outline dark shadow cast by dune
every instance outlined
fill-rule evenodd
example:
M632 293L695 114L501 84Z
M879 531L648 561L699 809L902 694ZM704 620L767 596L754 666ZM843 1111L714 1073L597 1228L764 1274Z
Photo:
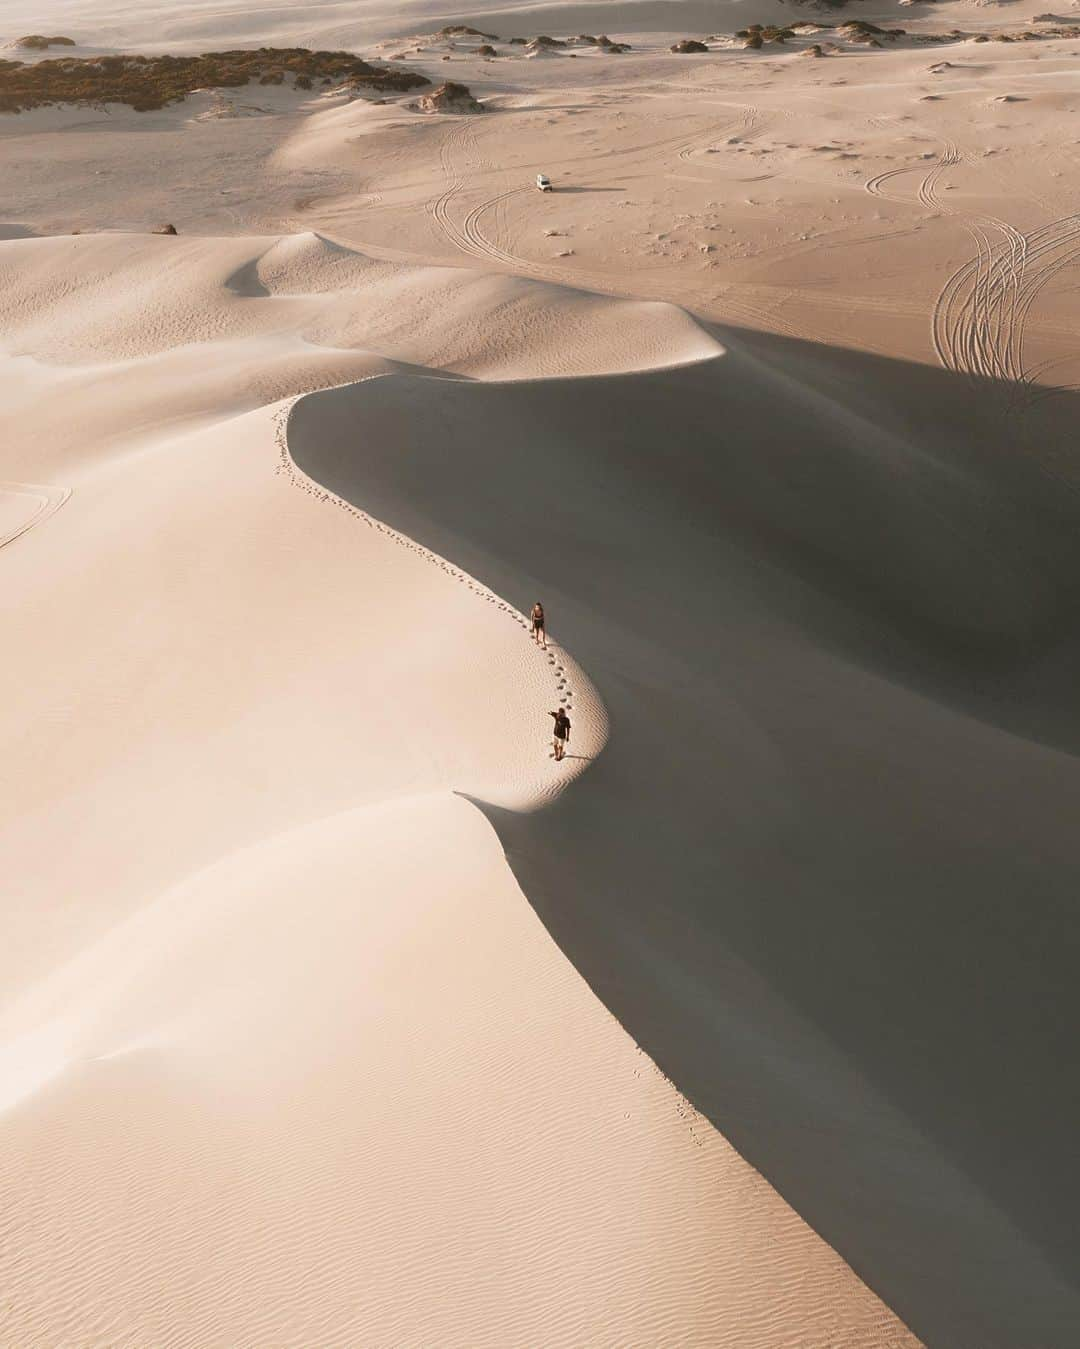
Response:
M289 448L306 473L526 607L542 592L565 642L604 696L614 726L607 750L550 809L529 816L485 806L529 901L597 993L655 1061L929 1344L954 1349L1067 1349L1080 1325L1080 1170L1074 1138L1080 1111L1080 829L1080 473L1071 457L1080 398L1072 392L1031 404L1026 389L863 354L748 333L724 333L725 357L647 374L492 385L398 375L302 399L290 417Z

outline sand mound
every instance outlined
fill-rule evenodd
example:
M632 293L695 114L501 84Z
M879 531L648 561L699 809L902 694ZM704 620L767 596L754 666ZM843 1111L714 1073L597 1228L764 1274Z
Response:
M663 1081L584 990L594 986L637 1040L929 1344L995 1349L1071 1346L1078 1323L1075 1153L1077 605L1080 571L1072 427L1080 365L1071 302L1077 238L1060 132L1074 101L1071 47L1020 4L941 37L927 8L870 54L829 28L843 61L783 60L826 37L781 26L791 10L754 0L711 63L671 63L669 44L718 23L714 5L620 2L600 10L473 12L469 24L566 40L529 64L522 37L485 65L478 34L386 45L433 75L443 54L500 116L422 116L364 86L269 84L149 113L73 106L0 119L8 219L27 237L0 245L0 532L5 612L0 724L4 756L0 1154L5 1198L0 1343L257 1344L657 1344L907 1346L907 1334ZM269 41L354 53L403 23L387 0L290 7L7 0L8 33L72 31L98 51L253 51ZM928 77L921 42L974 39L995 56ZM565 700L574 715L573 757L554 775L547 712ZM603 23L636 47L617 70L599 45L566 35ZM548 602L551 660L524 640L519 609ZM588 982L537 931L514 874ZM991 146L979 129L1003 90L1030 101L995 118ZM418 0L407 25L429 31L453 18ZM734 323L791 335L783 342L708 326Z
M1004 997L1020 946L1057 1006L1076 1008L1071 959L1050 936L1066 891L1042 892L1038 918L1006 922L1028 858L1073 845L1055 822L1076 784L1076 718L1065 668L1033 674L1032 698L1011 700L969 678L971 651L993 652L1008 685L1036 629L1051 639L1078 572L1074 507L1036 471L1001 465L979 426L958 442L955 421L920 420L917 442L883 431L893 404L942 412L948 378L909 368L905 387L893 371L798 353L777 368L738 352L671 373L558 383L460 384L397 376L301 401L289 427L293 453L308 473L463 564L502 594L529 593L536 558L618 729L598 765L553 811L530 817L488 810L523 887L551 930L622 1021L764 1167L841 1250L850 1244L880 1291L949 1344L1065 1343L1080 1305L1042 1249L1046 1210L969 1141L989 1128L1020 1150L1027 1126L1023 1091L998 1054L976 1054L976 1046L1005 1041L1040 1059L1041 1120L1059 1120L1046 1177L1064 1163L1070 1086L1049 1065L1066 1061L1069 1015L1053 1035L1024 995ZM540 513L523 486L538 465L569 490ZM378 428L376 460L354 469L346 451L356 422ZM941 908L941 819L961 833L948 850L953 909ZM859 390L859 412L822 396L821 388ZM420 407L439 443L418 444L410 429ZM483 521L471 510L471 483L486 484ZM852 977L822 982L826 958ZM930 1256L909 1279L911 1250ZM948 1101L934 1090L948 1061ZM916 1034L893 1037L897 1014Z
M10 46L26 50L43 51L55 46L68 47L73 47L77 45L73 39L63 36L48 36L33 34L16 39Z
M434 1343L460 1345L705 1342L737 1349L806 1337L867 1349L915 1342L852 1273L655 1070L557 949L515 885L494 832L470 800L525 813L552 806L604 762L608 719L592 684L563 644L560 596L529 575L525 597L501 598L443 553L398 532L369 509L383 493L383 429L364 417L342 439L337 400L236 411L279 379L357 378L374 353L318 347L313 321L379 324L379 306L415 328L420 293L448 341L492 299L513 348L521 303L537 328L557 326L563 305L596 360L611 310L624 342L689 320L667 306L631 305L497 279L381 265L314 235L267 240L121 237L12 241L0 250L5 339L19 345L20 390L3 465L33 460L48 475L71 474L71 496L13 485L0 493L6 579L15 597L0 688L11 797L0 816L7 884L20 901L4 910L0 1164L5 1197L5 1334L15 1343ZM289 421L306 444L312 413L325 420L319 438L335 474L372 479L372 501L349 504L306 475L288 454ZM534 647L518 609L539 591L548 602L553 649ZM551 761L548 710L563 703L575 723L570 758ZM67 440L44 410L63 403ZM419 388L473 383L442 376Z
M446 268L412 268L380 261L311 233L266 240L116 235L10 241L0 253L0 311L8 340L44 362L74 366L90 360L145 361L154 355L178 364L197 359L192 343L220 342L218 367L207 375L211 387L234 356L239 365L252 359L250 344L259 342L267 367L260 379L261 391L283 397L298 390L296 382L279 386L272 372L297 356L309 379L318 365L327 373L354 379L376 359L415 361L473 375L569 374L599 368L614 371L697 360L721 350L717 342L677 306L613 300L544 283ZM500 315L497 343L458 315ZM176 401L200 405L202 388L174 388L162 381Z
M466 85L452 81L447 81L422 97L416 105L423 111L429 113L479 113L484 111L484 105L474 98Z

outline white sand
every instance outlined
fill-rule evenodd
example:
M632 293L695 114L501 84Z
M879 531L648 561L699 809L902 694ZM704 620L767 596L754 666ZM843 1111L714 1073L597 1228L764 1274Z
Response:
M1074 839L1076 475L1066 454L1077 371L1072 115L1080 41L923 45L801 56L818 34L766 52L670 56L672 40L796 15L789 7L635 3L469 12L501 35L609 31L635 50L484 59L424 34L461 16L430 5L147 6L128 0L11 0L0 36L66 31L93 49L196 50L239 43L372 44L436 78L462 78L490 107L483 118L422 117L403 105L262 88L201 94L159 113L67 108L0 118L1 535L5 652L0 668L0 971L0 1344L722 1345L737 1349L891 1349L924 1341L967 1349L1065 1349L1080 1318L1071 1199ZM1034 5L959 4L857 12L916 32L1025 30ZM565 700L574 722L571 758L552 762L548 710ZM549 605L552 652L536 651L520 616L538 596Z

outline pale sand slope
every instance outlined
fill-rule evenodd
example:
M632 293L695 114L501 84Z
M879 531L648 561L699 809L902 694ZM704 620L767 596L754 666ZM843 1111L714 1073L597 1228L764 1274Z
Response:
M9 226L49 233L150 228L167 219L187 234L263 234L316 229L375 257L507 271L581 287L679 303L711 319L1043 385L1080 383L1080 348L1067 296L1077 234L1073 188L1080 157L1069 127L1080 109L1075 40L891 47L877 51L848 46L822 61L802 55L821 33L759 54L729 49L690 59L666 51L667 35L635 34L633 52L616 58L588 51L529 61L504 43L495 62L430 39L377 46L373 56L404 48L409 65L434 78L462 78L493 106L480 118L423 117L404 106L252 88L201 95L162 113L76 108L0 118L0 162ZM907 27L914 33L1028 31L1035 0L1005 8L963 4L859 9L859 17ZM755 17L741 6L717 13L716 26L729 31ZM530 185L538 169L553 174L558 191L542 198Z
M976 396L950 375L785 345L735 350L684 370L591 380L474 384L398 375L300 401L289 424L291 451L305 471L461 563L501 593L529 593L541 575L554 613L610 708L615 734L597 765L552 811L529 817L486 806L524 890L566 953L656 1060L932 1344L978 1348L1070 1345L1079 1322L1073 1130L1077 1084L1071 1048L1077 1013L1075 891L1080 855L1073 820L1080 724L1075 708L1078 500L1028 462L1003 460L992 428L1002 409L991 387ZM414 437L417 422L441 427L437 444ZM474 511L472 483L483 482L486 510Z
M0 295L17 407L3 445L2 473L15 477L33 466L72 495L3 548L5 659L0 677L5 895L2 912L0 1342L13 1345L712 1344L727 1346L916 1346L917 1340L655 1069L546 934L506 866L496 834L464 796L525 813L550 803L604 749L606 712L561 642L546 657L527 640L519 614L464 573L327 494L290 463L283 436L289 401L241 413L247 403L377 368L370 352L316 346L299 362L308 324L391 307L404 276L310 240L188 241L165 263L171 240L91 237L4 243ZM554 289L498 280L491 314L437 270L425 275L445 322L446 360L466 365L474 323L489 323L512 364L522 359L514 320L559 331L564 306ZM582 333L621 362L628 330L664 314L601 301ZM548 708L564 698L572 707L575 758L556 768L547 755ZM667 357L698 357L717 345L673 315ZM568 368L583 359L570 338L581 301L566 296ZM180 432L186 391L203 425ZM518 484L549 511L550 483ZM567 893L591 903L567 866Z
M12 340L19 434L5 443L4 480L77 487L71 503L0 554L6 566L77 508L81 465L94 477L126 453L158 450L162 426L238 413L290 394L417 362L488 378L632 370L717 349L671 314L604 306L585 290L677 302L709 318L804 339L762 342L722 333L731 356L683 374L494 389L395 377L299 406L291 435L311 469L525 605L544 594L614 711L615 738L597 765L552 813L497 819L520 879L560 943L631 1033L930 1344L1071 1348L1076 1338L1075 1020L1075 833L1068 807L1076 741L1074 398L1056 391L1080 383L1075 302L1076 41L842 50L820 62L789 50L670 56L670 35L633 29L650 6L521 11L506 32L633 31L634 53L492 61L423 37L383 46L436 78L464 78L493 106L483 119L421 118L404 107L252 91L204 95L159 115L80 109L0 119L5 234L143 228L172 218L184 234L262 235L254 244L167 240L127 262L128 240L81 241L73 267L96 278L77 309L64 303L69 268L50 253L5 255L37 269ZM111 873L117 918L226 851L351 806L356 783L320 743L355 714L349 662L346 687L295 724L257 714L250 739L176 768L165 756L159 784L138 756L99 798L148 834ZM376 5L260 9L254 40L342 41L378 36ZM859 6L858 17L927 31L1021 29L1045 5ZM76 855L34 838L43 886L80 885L102 827L76 792L65 815L59 771L51 799ZM80 679L42 655L67 636L25 647L41 725L71 734ZM117 3L100 44L176 40L176 12ZM62 923L20 937L35 980L81 946L83 936ZM341 456L339 415L352 416L408 458L355 465ZM308 234L279 276L274 236L315 229L361 251L341 279L325 274L330 249ZM185 7L189 48L240 37L240 11ZM269 631L243 659L226 726L270 661L295 671ZM143 784L183 793L198 822L180 844ZM340 627L335 647L315 640L304 709L355 635ZM715 31L796 13L765 3L710 9ZM122 546L132 507L87 534L81 556ZM568 849L554 882L536 855L538 829ZM112 649L91 668L92 707L111 698ZM943 366L948 375L836 351L842 347ZM46 2L11 33L75 15ZM93 652L100 586L75 629ZM258 795L264 739L284 756ZM179 663L199 670L207 641L194 631ZM490 801L500 774L453 783ZM319 768L333 803L310 803L308 770ZM403 18L395 30L436 28L450 12ZM155 271L174 259L167 304L156 304ZM528 184L541 168L564 190L541 198ZM248 598L213 629L231 641ZM266 571L255 548L248 583L260 594ZM130 622L141 635L156 609L135 605ZM457 695L490 686L487 664ZM491 272L536 277L538 291Z

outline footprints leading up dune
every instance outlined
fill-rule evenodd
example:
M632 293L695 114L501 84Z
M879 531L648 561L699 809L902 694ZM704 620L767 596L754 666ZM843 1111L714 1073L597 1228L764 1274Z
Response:
M437 554L371 516L334 493L320 486L300 471L288 451L288 423L290 414L298 399L292 399L279 409L274 423L279 459L275 472L286 476L293 486L320 501L336 506L392 540L399 546L416 553L465 586L478 597L509 616L527 634L530 630L529 621L511 605L475 579ZM556 677L556 696L561 707L573 711L575 692L570 688L566 668L548 648L537 648L543 651Z

